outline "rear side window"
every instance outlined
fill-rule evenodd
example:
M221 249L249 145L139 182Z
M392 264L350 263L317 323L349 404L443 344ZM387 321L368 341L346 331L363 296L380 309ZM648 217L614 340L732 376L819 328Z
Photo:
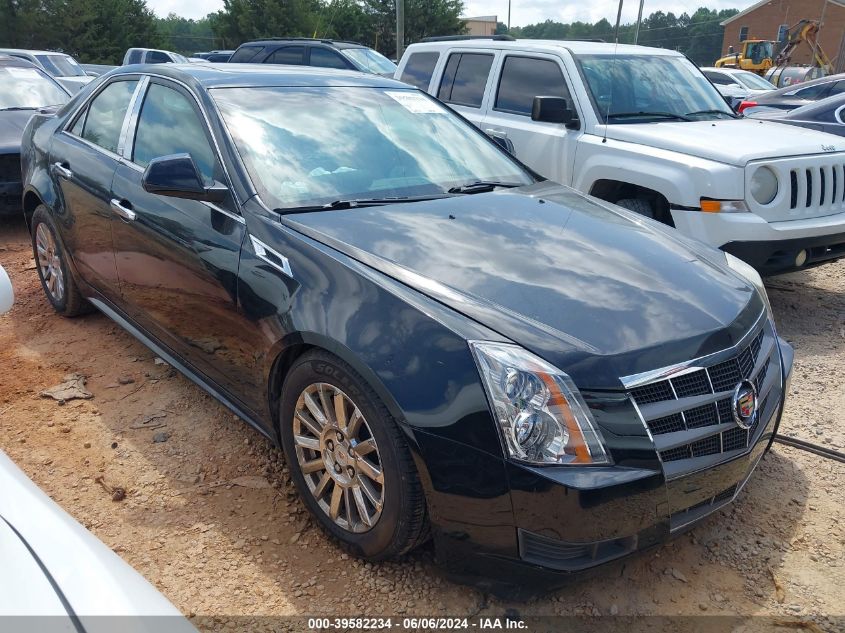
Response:
M291 46L278 49L271 54L263 63L294 65L302 65L304 57L304 47L300 46Z
M128 59L126 64L138 64L142 62L142 50L135 49L130 51Z
M570 94L559 65L552 60L514 56L508 56L504 63L497 93L494 109L522 115L531 115L534 96L553 96L565 98L571 102Z
M845 90L845 81L837 81L833 86L830 92L825 96L829 97L835 95L842 94Z
M449 57L437 97L446 102L477 108L481 106L483 96L493 59L493 55L489 54L463 53L454 53Z
M715 85L729 85L735 82L730 79L729 77L722 73L705 71L703 74Z
M796 91L795 96L802 99L820 99L831 86L830 83L821 83Z
M172 61L168 55L162 52L158 51L148 51L146 58L146 63L151 64L168 63Z
M433 72L439 58L439 52L419 52L410 55L401 75L400 80L427 92Z
M116 154L123 122L132 96L138 81L131 81L118 81L110 84L94 98L88 108L81 136L92 143ZM70 132L77 133L78 120Z
M257 45L259 46L242 46L238 48L229 60L229 62L236 63L246 63L254 60L258 55L258 54L264 50L264 46Z
M333 51L324 48L312 47L310 55L310 66L340 69L348 69L349 65L345 62L341 56Z

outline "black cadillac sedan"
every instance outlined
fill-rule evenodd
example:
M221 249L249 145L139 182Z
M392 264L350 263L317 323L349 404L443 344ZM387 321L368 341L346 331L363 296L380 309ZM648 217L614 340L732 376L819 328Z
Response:
M424 93L388 79L340 71L241 65L127 66L88 87L55 116L35 116L24 134L24 204L44 292L56 311L70 317L96 306L282 448L302 500L325 530L360 558L376 560L399 556L432 536L439 559L457 574L548 582L664 541L736 497L770 443L781 416L793 351L777 337L761 278L738 259L695 243L656 223L537 177L465 120Z

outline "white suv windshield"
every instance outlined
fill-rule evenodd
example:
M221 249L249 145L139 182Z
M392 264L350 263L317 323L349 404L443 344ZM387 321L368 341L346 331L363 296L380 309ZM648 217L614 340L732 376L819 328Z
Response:
M762 77L750 72L742 71L731 74L732 76L745 86L752 89L774 90L775 86Z
M450 194L449 190L481 182L517 186L533 183L533 178L512 158L485 138L483 134L426 94L415 90L356 87L254 87L212 89L211 93L251 177L265 202L280 209L329 204L352 199L438 197Z
M685 58L676 56L648 55L576 55L577 60L589 89L598 118L611 124L678 120L679 121L730 118L735 116L721 95L696 67Z

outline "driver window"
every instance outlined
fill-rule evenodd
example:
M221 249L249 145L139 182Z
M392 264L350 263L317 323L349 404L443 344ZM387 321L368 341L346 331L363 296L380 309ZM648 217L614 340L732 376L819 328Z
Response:
M144 167L154 158L173 154L184 153L190 154L205 180L220 179L216 173L217 163L214 152L205 131L205 127L189 98L177 90L155 83L151 83L143 103L138 122L132 157L133 162Z

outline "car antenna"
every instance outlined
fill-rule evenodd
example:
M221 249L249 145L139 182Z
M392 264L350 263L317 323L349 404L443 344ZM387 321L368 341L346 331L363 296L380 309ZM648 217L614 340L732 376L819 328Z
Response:
M619 0L614 36L614 48L611 71L610 86L610 92L607 110L605 116L605 125L602 143L607 143L607 134L609 122L609 118L612 106L613 92L613 76L615 69L619 39L619 31L624 0Z

